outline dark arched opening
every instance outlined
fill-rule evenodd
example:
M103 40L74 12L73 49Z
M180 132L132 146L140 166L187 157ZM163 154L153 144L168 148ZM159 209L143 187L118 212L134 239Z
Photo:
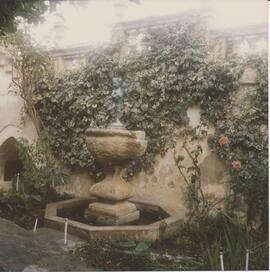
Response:
M0 147L0 182L4 182L6 184L10 183L15 176L19 173L22 173L23 169L23 162L20 160L17 145L17 140L13 137L9 137Z
M13 160L8 160L5 162L4 173L4 181L11 181L14 176L18 174L16 173L21 173L23 169L23 165L21 160L17 159Z

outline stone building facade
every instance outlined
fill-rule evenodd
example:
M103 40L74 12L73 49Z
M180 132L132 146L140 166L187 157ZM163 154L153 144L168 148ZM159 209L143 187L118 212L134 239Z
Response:
M9 86L15 75L9 58L4 51L0 51L0 190L9 190L11 185L11 177L20 170L20 164L15 146L16 139L23 137L32 142L37 138L33 123L23 111L23 102L18 96L10 91ZM157 156L154 173L150 174L142 172L135 176L132 181L138 197L144 197L162 202L184 216L186 212L185 199L186 201L185 183L175 164L173 150L169 150L165 156ZM261 25L237 29L231 29L209 33L209 41L213 49L213 57L225 60L229 53L235 53L244 57L250 54L261 54L267 50L267 26ZM203 153L200 158L200 164L203 189L210 198L223 198L227 193L228 178L224 163L207 147L207 138L201 144L203 148ZM82 46L80 47L50 50L50 53L54 62L56 71L60 73L67 70L71 70L83 64L85 60L85 54L91 50L91 46ZM134 46L135 50L140 50L140 42L145 28L168 23L174 23L180 18L174 17L165 17L160 19L144 20L122 24L117 26L122 32L128 43ZM89 188L92 184L87 172L82 169L79 171L70 173L67 183L58 189L75 195L84 197L88 195ZM247 66L242 78L237 97L235 99L235 107L236 113L242 105L240 97L244 97L255 82L257 72ZM188 115L190 119L190 126L195 127L200 123L200 110L197 106L188 110ZM179 153L185 155L181 147L181 140L178 144ZM186 157L184 164L188 167L192 162ZM209 134L214 132L214 128L210 128ZM124 53L126 49L122 48Z

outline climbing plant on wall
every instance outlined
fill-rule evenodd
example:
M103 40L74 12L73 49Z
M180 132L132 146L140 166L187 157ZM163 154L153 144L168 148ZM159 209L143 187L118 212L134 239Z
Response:
M43 123L35 107L35 95L34 91L36 83L45 75L50 75L52 71L52 68L50 60L47 54L43 51L33 44L33 41L30 36L24 31L19 31L14 34L10 34L0 38L0 46L3 46L8 53L11 58L12 69L13 69L11 90L19 95L23 99L24 105L24 112L29 115L35 127L38 136L44 128Z
M85 67L56 78L52 83L45 79L38 84L36 90L38 100L36 106L50 132L52 145L56 154L68 164L74 166L88 167L92 173L101 174L87 150L85 143L85 132L88 127L99 126L97 127L107 126L114 118L114 106L111 101L112 81L113 76L119 76L128 81L129 91L127 98L125 99L123 116L121 120L128 129L141 129L146 132L148 143L147 152L143 157L131 163L127 172L129 176L143 168L150 170L156 154L164 154L168 148L173 146L175 128L186 125L188 121L186 111L188 107L197 104L202 107L202 116L214 122L222 115L225 102L229 100L228 93L234 89L237 77L234 67L228 63L219 63L210 59L206 40L203 32L197 31L196 26L188 24L148 30L143 41L146 46L142 53L130 54L125 60L120 62L120 45L93 50L89 56Z
M267 65L266 57L258 58L253 57L247 60L245 64L254 68L257 72L257 83L249 98L250 103L248 103L247 108L238 115L228 115L216 124L216 133L209 143L211 147L215 149L220 157L226 162L231 179L231 190L236 192L243 197L247 205L248 222L257 215L262 219L265 230L267 230L268 212L268 143L267 138L268 108ZM231 105L227 106L231 109Z
M238 59L229 57L225 60L215 60L211 57L205 34L197 25L189 24L182 24L152 29L147 31L142 42L143 48L142 52L132 52L123 60L121 53L122 43L92 50L87 58L86 65L77 70L52 77L50 74L43 73L42 79L37 81L33 92L35 107L50 137L50 144L56 157L70 167L85 167L97 179L102 177L102 172L91 155L87 150L85 142L86 130L90 127L105 127L114 120L114 107L111 96L112 88L112 78L118 76L128 81L129 92L124 102L123 115L121 119L126 128L134 130L140 129L146 132L148 144L147 151L144 156L130 163L126 171L127 178L142 169L151 171L156 154L164 155L169 147L173 147L181 129L188 126L188 118L186 112L189 106L200 105L202 125L213 124L217 130L209 144L227 164L229 173L231 177L231 188L235 193L242 194L249 207L250 219L254 216L255 212L266 206L267 196L267 145L266 134L263 129L263 124L267 124L267 85L266 64L264 60L254 59L248 60L258 71L258 83L254 89L251 108L240 116L233 116L231 98L238 85L238 81L244 66ZM265 218L267 208L263 208L263 213Z

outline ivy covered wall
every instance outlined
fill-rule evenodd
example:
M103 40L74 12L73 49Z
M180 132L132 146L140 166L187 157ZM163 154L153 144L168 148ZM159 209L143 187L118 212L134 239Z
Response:
M266 70L265 61L256 52L254 59L243 58L241 44L237 39L229 39L225 36L225 47L220 47L220 37L216 43L200 25L183 23L144 30L139 51L125 40L108 47L91 50L85 62L85 66L59 76L52 82L45 79L38 84L37 91L37 106L51 136L52 145L57 155L72 171L71 181L63 190L69 190L74 193L87 195L90 181L86 172L92 177L92 181L102 179L102 171L87 151L84 140L85 130L89 127L106 127L114 118L114 107L111 100L112 78L117 75L129 81L129 94L125 100L122 121L128 129L140 129L146 132L148 143L147 153L129 165L125 174L126 178L133 183L139 196L150 197L162 201L184 215L197 200L197 208L207 206L218 208L226 205L226 196L234 202L234 208L250 214L250 220L257 215L259 206L265 205L267 198L261 195L260 199L264 204L255 203L253 195L254 186L260 185L260 195L266 187L266 144L262 129L251 127L244 112L249 116L250 106L253 110L253 118L263 125L264 119L258 116L263 109L263 104L268 102L263 94L258 96L265 102L261 103L253 98L263 90L262 75ZM253 175L251 168L246 165L253 157L264 170L264 174ZM260 142L264 150L257 149L253 153L244 137L252 137ZM82 168L87 169L83 177L80 173ZM236 115L241 105L241 117ZM261 37L255 39L253 34L252 41L260 41ZM219 143L220 138L224 140L224 144ZM198 193L199 186L202 190L202 194ZM246 187L243 195L243 183Z
M129 92L124 104L123 116L121 120L128 129L144 130L147 136L148 146L146 154L129 165L125 173L126 179L133 184L139 196L158 199L184 215L192 210L206 211L212 208L218 208L228 204L226 200L233 200L230 204L232 209L245 208L244 212L252 220L259 214L266 217L267 187L267 147L266 134L267 118L266 73L266 61L256 53L251 59L241 56L241 40L220 35L217 40L199 25L188 23L181 23L154 28L144 29L139 51L125 40L100 48L92 48L88 56L82 57L84 49L70 52L50 52L57 61L57 70L63 68L62 73L42 73L42 79L35 83L32 95L35 107L49 136L50 144L54 154L69 172L69 182L58 190L67 191L76 195L88 195L89 185L102 178L103 172L86 149L85 140L85 132L88 127L105 127L114 120L114 107L111 100L112 80L113 76L119 76L128 81ZM260 41L264 34L255 38L253 32L251 41ZM246 34L245 39L249 40L250 36ZM65 69L69 66L74 69Z

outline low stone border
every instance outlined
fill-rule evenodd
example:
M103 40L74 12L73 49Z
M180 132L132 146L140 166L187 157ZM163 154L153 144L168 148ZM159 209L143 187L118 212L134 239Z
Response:
M168 217L151 224L145 225L114 226L92 226L69 219L68 232L84 239L100 239L104 238L109 239L129 239L149 241L156 241L168 237L177 231L177 229L184 223L183 216L178 215L173 211L167 207L156 202L132 198L131 202L135 204L140 211L144 209L158 212L167 215ZM74 199L58 202L48 204L46 208L44 220L45 226L64 231L65 219L56 215L59 209L80 207L89 205L95 199L91 198L74 198Z

